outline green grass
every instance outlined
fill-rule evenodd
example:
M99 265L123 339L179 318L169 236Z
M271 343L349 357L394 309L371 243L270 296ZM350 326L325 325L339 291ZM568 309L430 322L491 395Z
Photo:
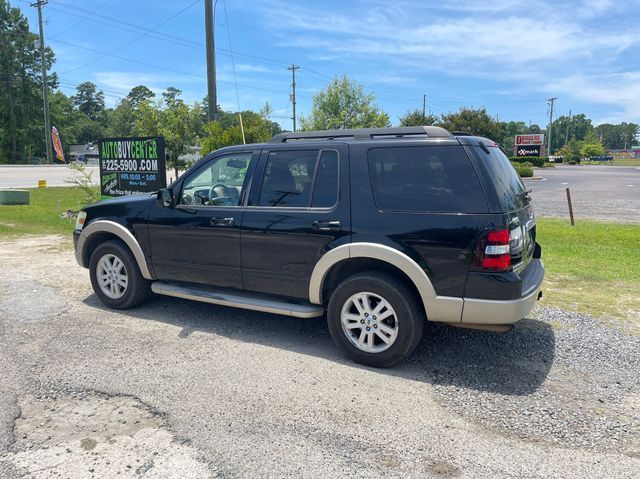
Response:
M607 166L605 165L622 166L640 166L640 159L615 159L611 161L601 162L592 162L586 161L581 164L588 165L600 165Z
M640 324L640 225L630 224L620 224L586 221L580 221L573 227L566 220L539 219L537 228L538 240L543 249L542 255L546 270L545 298L548 304L582 312L607 319L622 320L630 320Z
M77 211L83 204L86 194L78 188L64 187L50 187L38 189L30 189L31 195L31 205L0 205L0 238L19 235L63 234L68 236L72 233L76 219L64 218L60 215L70 209Z

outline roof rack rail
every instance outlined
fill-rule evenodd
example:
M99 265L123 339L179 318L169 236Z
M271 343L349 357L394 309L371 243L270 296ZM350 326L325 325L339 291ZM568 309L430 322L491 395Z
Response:
M452 134L456 136L478 136L471 133L462 131L453 131Z
M312 140L341 139L368 140L378 138L403 138L419 136L425 136L431 138L445 138L452 137L452 134L444 128L433 126L415 126L413 127L371 128L309 131L281 133L270 139L267 143L282 143L294 140Z

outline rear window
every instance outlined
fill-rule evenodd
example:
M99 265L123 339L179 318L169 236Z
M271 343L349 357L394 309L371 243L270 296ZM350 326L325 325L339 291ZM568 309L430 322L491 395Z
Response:
M489 153L488 155L477 146L477 152L483 162L486 166L493 181L498 196L501 203L507 211L515 211L527 206L527 201L524 194L526 190L519 176L504 153L498 147L488 147Z
M487 213L488 209L480 184L473 167L463 148L458 146L417 146L407 147L375 148L368 151L369 170L375 202L378 209L385 211L433 212L444 213Z

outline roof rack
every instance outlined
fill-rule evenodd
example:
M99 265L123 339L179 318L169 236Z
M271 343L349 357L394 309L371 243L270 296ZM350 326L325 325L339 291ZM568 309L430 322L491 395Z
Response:
M453 131L452 134L456 136L476 136L471 133L462 131Z
M284 143L293 140L347 139L351 138L355 140L367 140L379 138L403 138L421 136L425 136L431 138L447 138L452 137L452 134L444 128L433 126L416 126L414 127L374 128L352 129L328 130L295 132L282 133L275 136L268 141L268 143Z

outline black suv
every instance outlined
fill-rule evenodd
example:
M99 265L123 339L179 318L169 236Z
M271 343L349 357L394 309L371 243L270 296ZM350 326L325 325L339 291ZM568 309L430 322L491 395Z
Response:
M492 140L450 132L436 126L283 133L264 143L223 148L204 157L170 186L156 194L131 196L100 202L81 211L74 234L77 262L88 269L95 293L106 306L122 309L137 306L153 293L303 318L326 315L330 332L337 345L354 360L371 366L389 366L407 356L420 341L425 320L490 330L505 330L529 313L539 298L544 271L530 196L504 154Z

